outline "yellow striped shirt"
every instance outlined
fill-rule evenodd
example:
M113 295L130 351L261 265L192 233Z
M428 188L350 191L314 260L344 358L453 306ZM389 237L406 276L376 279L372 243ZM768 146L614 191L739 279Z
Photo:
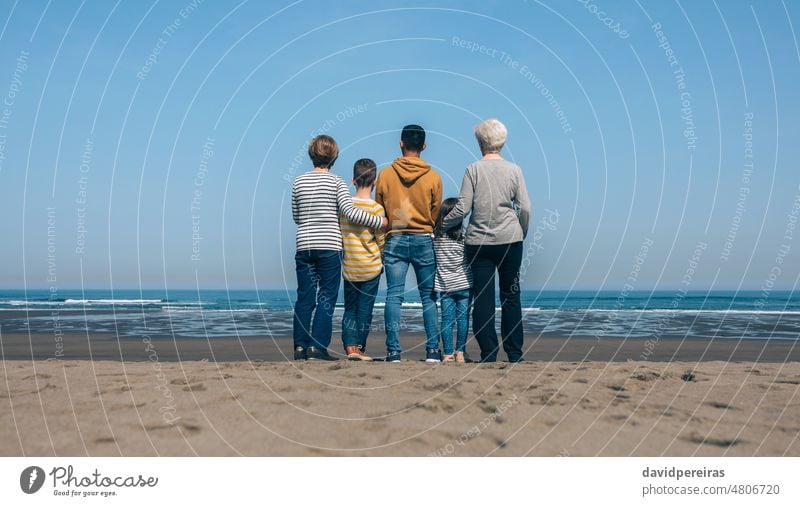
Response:
M340 223L343 241L343 256L342 271L344 279L353 282L359 282L373 279L381 273L382 265L382 252L385 240L382 231L355 224L340 215ZM385 216L384 208L372 200L353 198L353 204L371 214L377 216Z

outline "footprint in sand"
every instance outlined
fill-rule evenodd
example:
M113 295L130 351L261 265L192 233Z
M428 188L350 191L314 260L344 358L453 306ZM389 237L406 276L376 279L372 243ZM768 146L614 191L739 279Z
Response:
M551 406L556 404L557 400L566 397L566 395L555 391L556 390L547 390L537 396L534 396L530 401L529 399L529 404L534 405L540 405Z
M611 403L613 405L617 405L621 403L627 402L630 398L630 396L626 394L617 392L614 396Z
M57 386L50 383L48 383L43 386L30 392L32 394L37 394L47 390L57 390L58 388Z
M689 435L681 438L689 442L697 444L704 444L714 446L721 448L726 448L745 443L745 441L735 438L730 439L726 438L718 438L703 436L696 432L689 433Z
M729 404L721 402L712 401L710 402L705 403L710 406L719 409L730 410L739 409Z
M51 378L51 375L43 373L35 373L35 374L27 376L22 378L23 381L34 379L46 379Z
M632 426L636 426L640 424L626 414L618 414L614 415L611 415L606 418L619 422L627 423Z
M498 437L493 437L494 441L497 446L498 449L502 449L506 447L507 446L506 441Z
M646 382L653 381L662 378L661 373L654 371L647 370L645 371L641 371L634 374L630 378Z
M113 405L107 408L109 412L110 411L117 411L126 410L130 408L131 406L130 404L121 404L117 405ZM140 408L146 405L148 403L144 402L143 402L138 404L134 404L133 407L136 409Z
M155 424L145 425L144 429L149 432L172 429L176 428L182 431L194 432L198 432L201 430L200 426L193 423L184 421L180 421L179 423L173 424Z
M187 385L196 381L196 378L177 378L170 381L170 384L175 385Z

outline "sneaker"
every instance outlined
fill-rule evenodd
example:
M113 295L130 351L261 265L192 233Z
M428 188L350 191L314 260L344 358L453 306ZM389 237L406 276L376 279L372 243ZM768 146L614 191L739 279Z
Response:
M455 362L455 356L451 354L443 355L441 362Z
M393 363L397 363L401 362L401 353L396 351L392 351L387 354L385 360L387 362Z
M312 360L331 361L338 361L338 358L330 355L326 349L322 349L311 346L307 349L307 358L310 362Z
M509 362L512 363L519 363L524 362L524 358L520 356L521 357L509 357Z
M373 359L364 353L359 346L352 345L354 346L345 346L345 352L348 360L355 361L372 361Z
M303 360L307 360L307 351L304 347L300 346L296 346L294 349L294 360L297 361Z
M437 363L441 362L441 352L437 349L426 349L426 356L425 363Z
M466 357L464 352L456 352L454 357L456 363L465 363L466 361Z

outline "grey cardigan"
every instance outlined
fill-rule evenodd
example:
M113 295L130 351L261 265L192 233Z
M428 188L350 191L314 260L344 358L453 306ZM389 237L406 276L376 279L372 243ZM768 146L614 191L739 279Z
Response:
M527 234L531 210L531 205L521 168L507 160L478 160L467 167L462 182L458 203L443 220L443 227L449 228L461 223L466 215L471 214L464 242L469 245L507 244L522 241Z

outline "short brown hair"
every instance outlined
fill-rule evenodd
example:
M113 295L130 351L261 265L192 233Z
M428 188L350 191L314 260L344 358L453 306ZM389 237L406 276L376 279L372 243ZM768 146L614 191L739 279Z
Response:
M372 159L364 158L355 162L353 172L354 183L358 188L371 187L375 181L377 173L377 168L376 164Z
M328 168L332 167L338 157L339 151L336 141L331 137L327 135L318 135L309 143L308 153L314 166Z

